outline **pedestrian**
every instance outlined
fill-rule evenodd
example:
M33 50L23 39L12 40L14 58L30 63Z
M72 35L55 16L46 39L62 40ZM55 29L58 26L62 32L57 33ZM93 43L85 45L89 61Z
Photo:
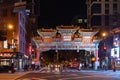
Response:
M27 64L25 64L24 67L24 71L27 71Z
M117 71L116 70L115 65L115 60L112 60L112 62L113 72Z
M106 66L105 61L102 61L102 69L105 70Z
M82 63L79 63L79 70L83 69L82 68Z
M35 62L33 60L31 66L32 70L35 70Z

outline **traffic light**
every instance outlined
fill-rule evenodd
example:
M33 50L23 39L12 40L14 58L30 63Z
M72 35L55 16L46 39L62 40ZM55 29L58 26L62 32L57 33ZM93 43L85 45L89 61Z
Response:
M106 46L104 46L104 50L107 50Z

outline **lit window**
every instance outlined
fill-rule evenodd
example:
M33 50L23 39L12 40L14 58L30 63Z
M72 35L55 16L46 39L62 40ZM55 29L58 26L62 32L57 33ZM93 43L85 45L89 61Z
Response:
M87 19L84 19L84 22L87 23Z
M7 41L6 39L4 42L4 48L8 48Z
M82 19L78 19L78 23L82 23Z

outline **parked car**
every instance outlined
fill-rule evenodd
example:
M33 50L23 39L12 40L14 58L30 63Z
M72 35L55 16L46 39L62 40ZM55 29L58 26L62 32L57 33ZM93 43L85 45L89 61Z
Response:
M79 63L77 62L72 62L71 67L71 68L75 69L79 69Z
M8 72L9 73L14 73L16 71L14 67L10 66L0 66L0 73Z

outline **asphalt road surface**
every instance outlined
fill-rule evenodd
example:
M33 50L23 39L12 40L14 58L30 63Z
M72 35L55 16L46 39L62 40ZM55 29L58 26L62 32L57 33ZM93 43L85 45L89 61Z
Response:
M106 71L106 72L101 71L97 72L87 72L77 71L73 70L75 71L71 71L57 72L32 72L19 77L16 79L14 80L120 80L120 77L118 76L114 76L116 75L110 74L110 73Z

